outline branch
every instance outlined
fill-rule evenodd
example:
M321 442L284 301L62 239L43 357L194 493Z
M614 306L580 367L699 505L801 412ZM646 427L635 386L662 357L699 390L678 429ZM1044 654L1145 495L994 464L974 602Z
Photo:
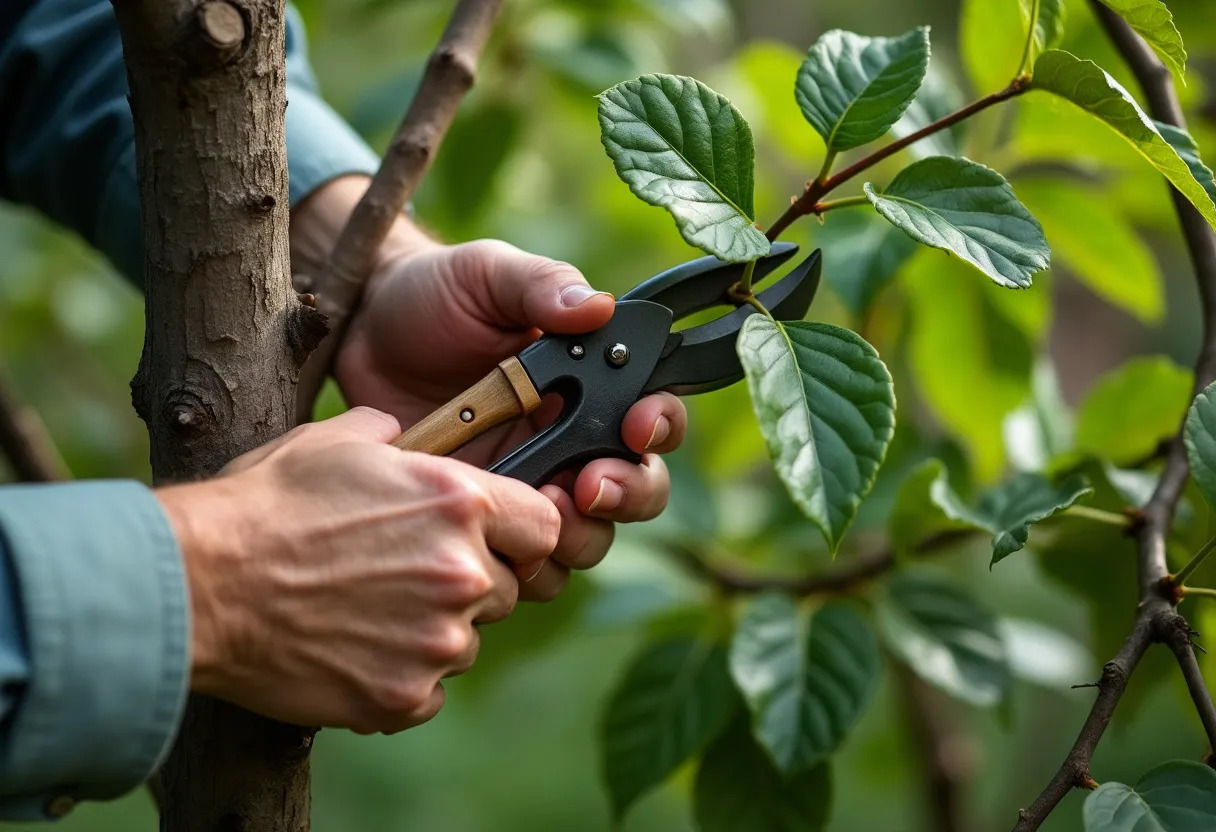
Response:
M665 545L668 553L691 574L710 583L726 595L749 594L767 591L779 591L798 596L846 594L892 570L897 564L896 553L890 548L867 554L863 554L839 567L806 576L760 576L743 573L731 567L708 562L691 547L679 541L668 541ZM913 547L912 555L925 555L943 550L974 535L974 531L968 529L947 531L930 536Z
M20 482L52 482L68 478L66 467L37 414L19 401L8 387L4 379L0 377L0 448Z
M317 308L327 316L331 331L312 355L301 374L297 400L297 422L308 421L313 404L343 336L351 313L359 306L364 284L374 267L380 247L426 173L464 97L475 81L478 61L504 0L460 0L427 64L422 80L375 176L344 227L315 285L305 288L316 296Z
M919 140L948 128L996 104L1010 99L1027 91L1029 78L1016 78L1005 88L982 98L929 124L922 128L877 150L831 176L824 176L831 156L825 162L825 170L814 180L808 183L802 195L793 200L788 208L768 230L766 236L771 241L776 240L798 217L820 212L819 200L840 185Z
M1164 543L1189 472L1186 451L1179 434L1169 443L1164 470L1155 492L1143 512L1144 521L1138 535L1139 612L1133 630L1115 658L1104 669L1097 698L1078 737L1060 769L1027 810L1021 811L1014 832L1036 830L1072 787L1093 787L1088 766L1097 744L1106 729L1131 674L1151 642L1165 642L1174 651L1210 741L1216 738L1216 710L1200 675L1190 639L1192 633L1184 618L1174 610L1177 595L1169 577ZM1203 389L1216 375L1216 237L1196 209L1171 187L1171 194L1196 276L1203 313L1203 344L1195 365L1195 393ZM1090 0L1091 8L1135 76L1144 93L1152 117L1184 129L1185 125L1169 71L1145 42L1119 16L1097 0Z

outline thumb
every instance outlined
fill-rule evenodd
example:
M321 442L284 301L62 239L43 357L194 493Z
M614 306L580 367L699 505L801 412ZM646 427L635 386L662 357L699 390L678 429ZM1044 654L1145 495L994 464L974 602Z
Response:
M530 327L553 333L582 333L601 327L611 318L615 303L611 294L594 290L579 271L570 264L526 252L508 244L499 242L469 243L470 254L484 259L471 272L482 277L485 282L480 287L481 303L491 305L487 317L505 327Z

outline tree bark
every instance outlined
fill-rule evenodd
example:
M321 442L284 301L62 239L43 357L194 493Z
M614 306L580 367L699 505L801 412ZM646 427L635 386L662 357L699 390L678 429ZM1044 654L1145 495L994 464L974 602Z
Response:
M149 428L154 478L159 482L193 479L213 474L234 457L280 435L292 425L298 371L316 339L316 311L299 303L291 285L288 239L288 186L284 125L285 103L284 0L114 0L131 90L143 230L146 331L143 354L132 387L134 406ZM162 771L163 800L161 829L170 832L299 832L308 828L310 730L269 721L213 700L193 696L178 741Z

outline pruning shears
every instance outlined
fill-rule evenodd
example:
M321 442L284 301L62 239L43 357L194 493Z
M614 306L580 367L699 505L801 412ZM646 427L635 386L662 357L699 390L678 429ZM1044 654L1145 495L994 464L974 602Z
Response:
M730 291L742 276L744 264L726 263L711 256L692 260L647 279L618 299L612 319L597 331L576 335L544 335L514 357L504 360L490 374L410 428L392 444L402 449L447 455L493 427L533 412L547 393L560 394L564 405L561 415L550 425L493 464L488 470L539 487L559 472L607 456L638 462L641 457L626 446L620 434L620 425L630 407L642 396L661 390L685 396L720 389L744 378L735 347L741 326L756 309L731 298ZM818 249L782 278L755 296L777 319L801 319L806 313L820 282L821 258ZM755 283L795 256L797 245L776 242L769 253L755 264ZM673 323L697 312L725 304L734 309L708 323L672 332Z

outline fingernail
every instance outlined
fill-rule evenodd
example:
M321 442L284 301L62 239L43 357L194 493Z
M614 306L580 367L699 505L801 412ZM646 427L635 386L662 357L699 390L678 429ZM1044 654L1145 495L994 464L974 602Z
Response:
M606 512L611 511L619 507L625 497L625 490L619 483L607 478L601 478L596 496L587 510L589 514L597 511Z
M585 284L572 284L561 291L560 298L562 305L567 308L576 308L595 296L600 295L612 297L609 293L597 291Z
M653 448L665 441L669 436L671 428L670 421L664 416L660 416L656 421L654 427L645 447L646 450Z
M542 561L535 571L528 577L523 580L524 583L527 583L536 578L543 570L545 565L545 561Z

